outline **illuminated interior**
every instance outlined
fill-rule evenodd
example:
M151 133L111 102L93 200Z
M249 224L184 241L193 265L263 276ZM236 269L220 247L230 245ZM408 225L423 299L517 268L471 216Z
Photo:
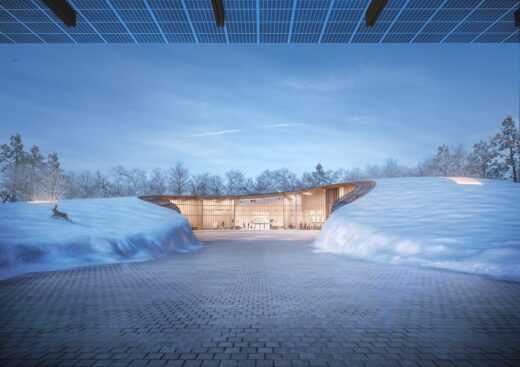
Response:
M290 192L257 195L205 197L197 196L143 196L141 199L176 210L186 217L194 230L263 230L286 229L319 230L334 209L338 208L338 203L348 203L344 198L350 197L357 192L367 193L367 186L372 188L374 184L370 181L357 181L327 186Z
M476 179L467 177L446 177L449 179L453 181L457 184L464 185L482 185L482 183Z

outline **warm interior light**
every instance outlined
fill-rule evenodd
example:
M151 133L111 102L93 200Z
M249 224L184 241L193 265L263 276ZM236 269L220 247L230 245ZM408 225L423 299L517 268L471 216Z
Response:
M481 185L483 184L479 181L473 178L465 177L446 177L449 179L453 181L457 184L466 185Z
M310 196L313 195L312 192L303 192L303 196L304 195Z

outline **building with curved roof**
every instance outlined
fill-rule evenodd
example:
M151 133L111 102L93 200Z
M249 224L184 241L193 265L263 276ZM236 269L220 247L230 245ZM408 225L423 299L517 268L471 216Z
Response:
M193 230L205 230L232 229L241 230L298 229L320 229L325 221L334 210L366 194L375 186L375 182L367 180L361 180L288 192L237 196L142 196L141 199L178 211L187 218Z

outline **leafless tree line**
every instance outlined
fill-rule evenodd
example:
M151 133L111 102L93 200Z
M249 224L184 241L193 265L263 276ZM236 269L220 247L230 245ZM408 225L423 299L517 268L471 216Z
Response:
M0 171L2 176L0 193L2 202L29 200L68 198L85 198L153 195L242 195L291 191L303 188L320 186L340 182L372 178L389 178L411 176L465 176L485 178L520 180L520 135L515 121L509 116L504 119L498 133L486 140L481 140L473 145L472 150L468 153L462 145L451 147L443 144L439 146L436 153L426 158L415 167L409 167L399 164L398 160L389 157L382 165L370 165L363 169L357 167L346 169L326 170L319 162L313 171L306 172L299 176L285 167L273 170L267 169L254 178L247 177L239 170L228 170L223 176L207 173L194 173L182 162L178 162L169 169L156 168L148 172L139 168L128 169L121 165L113 167L107 172L97 172L86 171L76 174L65 172L61 166L58 155L54 152L45 157L36 145L25 152L21 136L17 134L11 136L9 143L1 145L0 158Z

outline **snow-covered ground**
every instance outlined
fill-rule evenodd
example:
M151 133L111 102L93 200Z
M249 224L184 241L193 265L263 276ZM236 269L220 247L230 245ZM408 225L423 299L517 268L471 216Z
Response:
M505 279L520 280L520 184L505 181L479 180L474 184L458 184L451 179L439 178L405 178L376 180L377 184L373 191L358 200L339 209L329 218L315 243L319 250L336 253L367 260L435 267L489 275Z
M73 223L60 219L51 218L51 211L56 203L13 203L0 205L0 279L24 272L53 269L88 264L117 262L147 259L171 253L188 251L198 248L200 244L193 234L186 219L175 211L146 202L134 197L124 198L73 200L63 200L58 203L58 209L68 214Z

